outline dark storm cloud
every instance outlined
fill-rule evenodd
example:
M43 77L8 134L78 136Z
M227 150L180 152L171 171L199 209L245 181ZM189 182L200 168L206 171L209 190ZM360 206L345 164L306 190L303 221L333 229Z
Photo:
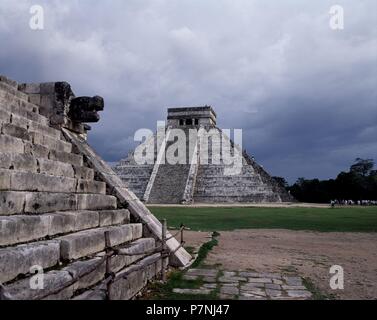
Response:
M334 1L309 1L193 0L172 1L162 0L139 0L95 2L87 0L73 1L38 1L45 8L45 31L33 31L28 27L30 6L35 2L2 0L0 4L0 72L20 81L48 81L65 80L70 82L78 95L103 95L107 104L100 123L94 125L90 137L91 143L107 161L118 161L134 145L133 134L139 128L156 128L156 121L165 119L166 107L210 104L217 110L219 125L224 128L242 128L244 145L272 174L288 177L291 182L299 176L325 178L347 168L355 157L377 158L377 135L376 4L375 0L355 1L335 1L345 9L345 30L335 31L329 28L329 10Z

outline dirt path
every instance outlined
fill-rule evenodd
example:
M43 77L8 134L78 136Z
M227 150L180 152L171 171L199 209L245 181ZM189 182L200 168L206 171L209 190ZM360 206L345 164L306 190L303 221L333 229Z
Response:
M201 246L205 243L211 240L211 232L206 232L188 231L184 231L184 235L185 247L191 247L195 249L195 251L198 251ZM174 231L171 232L174 233Z
M259 230L241 230L222 232L219 238L219 245L212 250L206 260L206 264L212 265L221 264L223 269L232 270L251 270L257 272L266 272L295 273L311 280L320 291L327 294L332 294L341 299L377 299L377 233L327 233L300 231L278 230ZM329 268L333 265L339 265L344 268L345 286L344 290L332 291L328 284L330 279ZM198 242L200 238L203 242L202 233L191 232L186 244L190 246L190 240Z

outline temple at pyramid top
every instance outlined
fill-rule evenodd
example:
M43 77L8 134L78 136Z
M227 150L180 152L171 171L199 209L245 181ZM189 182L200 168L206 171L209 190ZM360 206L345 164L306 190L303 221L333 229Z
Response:
M168 126L173 127L191 127L193 126L212 127L216 126L216 117L217 117L215 112L211 106L201 106L199 107L192 107L168 108L168 114L167 118L168 122Z

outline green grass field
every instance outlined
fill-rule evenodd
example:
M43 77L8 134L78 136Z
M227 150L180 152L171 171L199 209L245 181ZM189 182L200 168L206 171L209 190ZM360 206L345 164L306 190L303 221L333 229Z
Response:
M213 207L151 207L150 210L160 219L166 218L168 222L169 227L179 227L181 223L193 230L199 231L221 231L239 229L266 228L276 228L296 230L310 230L326 232L334 231L347 232L377 232L377 207L356 207L334 208L274 208L242 207L221 207L217 208Z

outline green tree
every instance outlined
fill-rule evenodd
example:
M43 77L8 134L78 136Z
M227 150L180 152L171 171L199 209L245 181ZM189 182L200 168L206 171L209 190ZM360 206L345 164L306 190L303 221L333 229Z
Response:
M373 159L368 159L356 158L355 162L350 168L350 172L351 172L362 175L363 176L367 176L372 170L374 166L374 163Z
M288 186L288 183L284 177L278 177L274 176L276 177L272 177L275 181L285 188L289 187Z

